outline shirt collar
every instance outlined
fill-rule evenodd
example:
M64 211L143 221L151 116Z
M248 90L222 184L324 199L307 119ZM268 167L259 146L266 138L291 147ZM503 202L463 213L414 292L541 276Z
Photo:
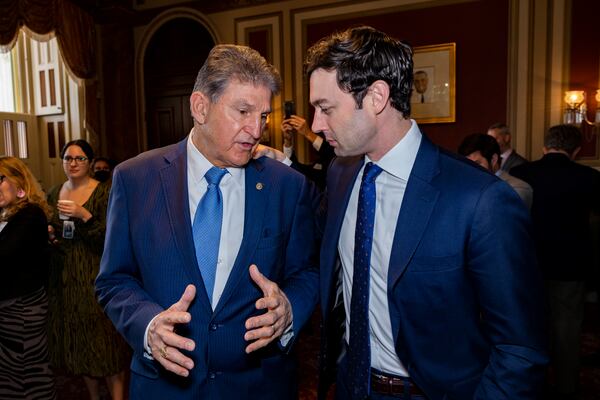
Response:
M404 137L378 161L375 163L388 173L402 180L408 181L422 139L422 135L416 121L410 119L411 126ZM371 161L366 155L365 157L365 164Z
M502 160L506 160L511 154L514 151L512 150L514 149L510 148L501 154L501 158Z
M192 136L194 133L193 128L188 136L187 145L188 173L196 185L200 184L204 178L205 173L215 165L210 163L204 155L197 149L192 140ZM230 173L224 176L222 180L229 180L228 175L236 183L241 184L244 177L244 169L242 168L229 167L225 169Z

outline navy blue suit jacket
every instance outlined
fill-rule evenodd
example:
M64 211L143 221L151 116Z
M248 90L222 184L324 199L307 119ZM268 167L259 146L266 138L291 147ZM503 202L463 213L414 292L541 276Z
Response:
M96 285L99 301L112 321L134 350L130 391L130 399L285 399L297 397L294 357L276 341L265 348L251 354L245 354L244 323L249 317L260 314L254 305L263 294L249 276L248 267L254 263L268 279L275 281L287 295L293 309L293 327L295 336L311 315L318 297L318 277L312 203L313 188L302 175L273 160L263 158L251 161L245 169L245 213L242 244L218 305L212 310L196 261L188 199L186 139L177 144L144 153L123 163L115 170L108 209L106 244ZM144 357L144 335L146 327L153 317L176 302L190 283L197 287L197 295L189 309L192 319L189 324L176 326L178 334L195 340L196 349L188 354L196 364L188 378L181 378L165 370L155 361Z
M429 399L535 399L543 379L547 358L545 350L543 304L540 275L536 265L528 212L520 199L508 185L491 174L439 149L423 137L406 189L396 227L390 261L387 289L390 315L396 352L414 380L426 393ZM339 263L338 244L342 224L354 182L364 161L362 157L335 159L330 166L327 185L329 204L321 254L321 305L326 330L334 329L340 322L333 305ZM332 367L336 358L336 345L329 331L325 336L323 368ZM322 376L333 376L326 369Z

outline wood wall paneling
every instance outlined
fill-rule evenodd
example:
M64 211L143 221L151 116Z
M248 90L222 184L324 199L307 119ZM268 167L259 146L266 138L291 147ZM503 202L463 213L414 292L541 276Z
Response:
M335 31L344 29L359 24L370 25L415 46L432 45L451 42L456 42L456 123L422 124L421 128L434 142L450 150L455 150L464 136L476 132L485 132L488 126L495 122L505 122L507 115L508 20L508 0L487 0L425 8L410 7L378 10L376 14L370 13L356 13L324 19L320 18L302 20L303 43L302 54L305 54L307 48L321 38ZM302 82L306 94L306 82ZM299 59L294 64L300 66Z

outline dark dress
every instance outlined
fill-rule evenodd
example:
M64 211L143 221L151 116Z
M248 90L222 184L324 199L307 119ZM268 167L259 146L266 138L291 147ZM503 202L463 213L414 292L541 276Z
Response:
M73 239L62 239L63 221L59 219L57 211L51 221L55 229L59 242L52 258L49 282L50 321L49 341L50 359L53 366L61 368L72 374L100 377L113 375L126 368L130 359L130 349L105 315L96 300L94 289L94 281L98 273L104 242L107 204L110 187L108 183L100 183L83 206L94 216L85 223L80 219L74 218L75 229ZM48 203L56 209L61 184L51 190L48 195Z
M43 210L36 205L29 204L10 217L0 234L0 399L55 399L53 374L49 367L48 357L46 324L48 307L48 301L44 284L47 278L49 252L48 252L47 220Z

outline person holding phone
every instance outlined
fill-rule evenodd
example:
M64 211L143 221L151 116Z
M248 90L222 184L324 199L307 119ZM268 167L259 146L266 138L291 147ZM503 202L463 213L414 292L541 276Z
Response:
M291 166L313 181L320 189L324 190L328 166L335 155L333 149L322 136L312 131L308 125L305 119L295 114L295 109L294 102L290 101L286 101L284 105L285 114L285 118L282 122L281 127L283 138L283 154L291 160ZM293 152L293 139L295 134L299 134L311 143L317 154L317 162L310 164L303 164L298 161Z

